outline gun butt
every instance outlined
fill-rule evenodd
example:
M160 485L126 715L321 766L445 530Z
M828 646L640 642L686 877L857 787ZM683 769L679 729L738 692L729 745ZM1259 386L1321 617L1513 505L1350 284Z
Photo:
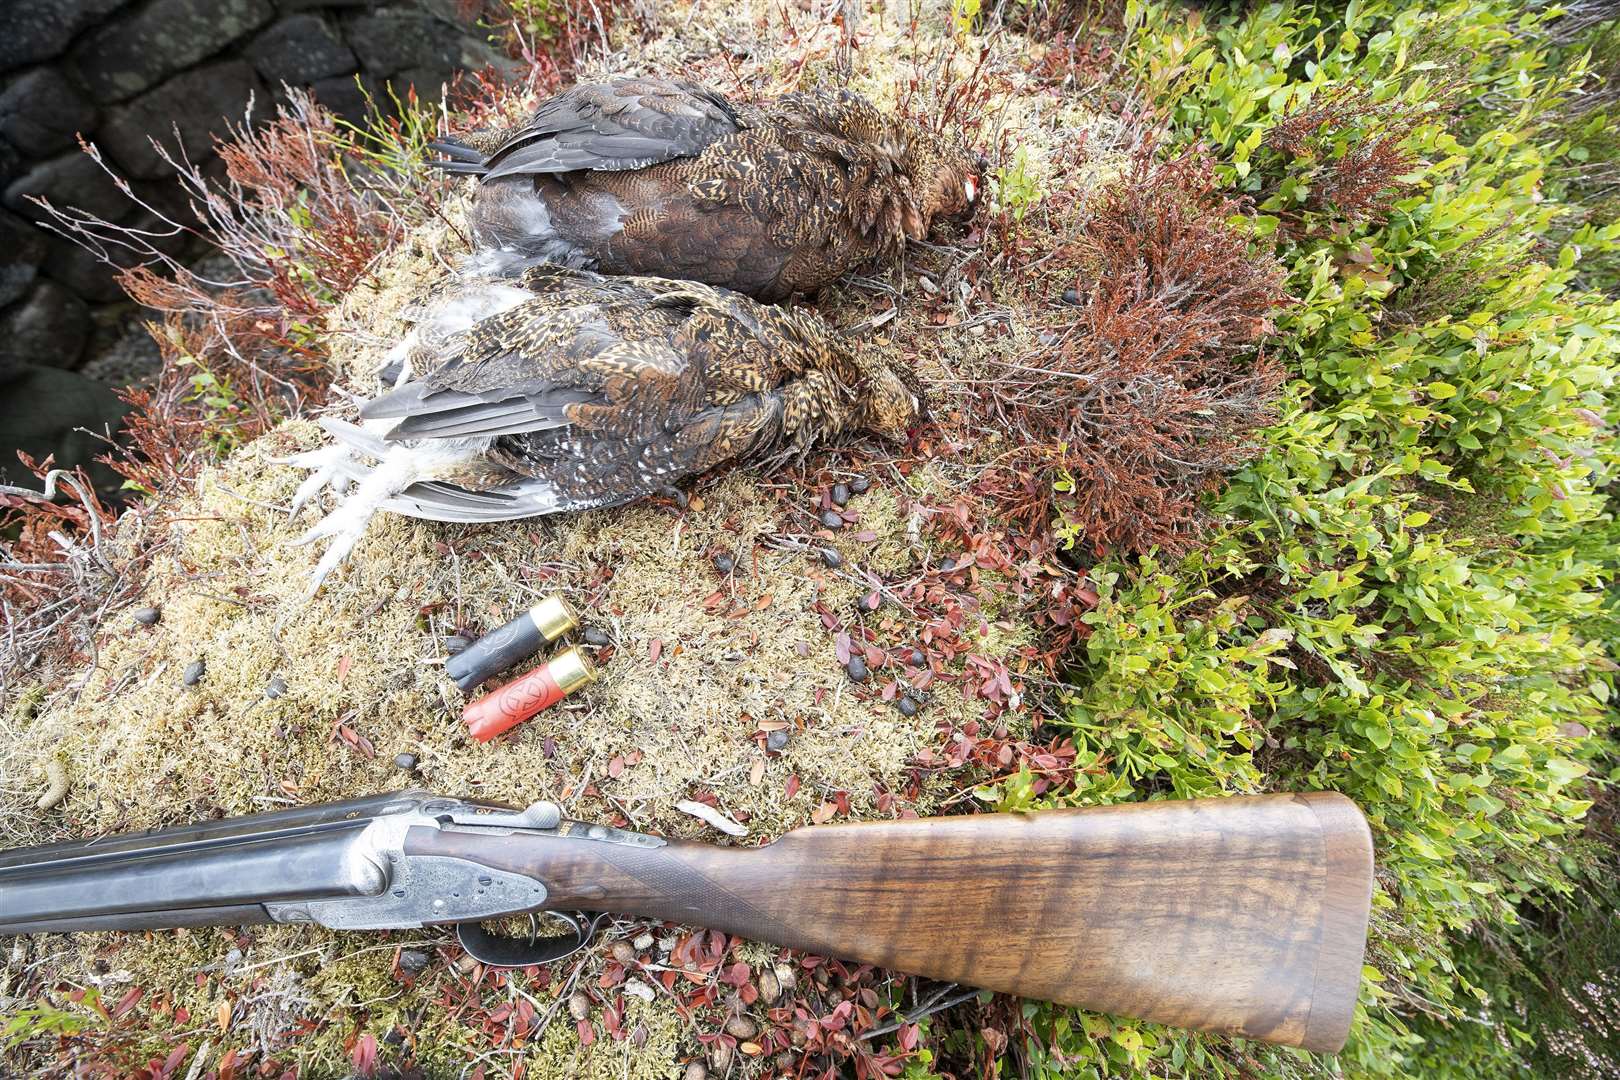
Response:
M727 848L679 841L651 849L566 838L492 841L413 829L406 852L457 855L532 876L546 883L550 906L587 908L668 919L943 980L1185 1027L1233 1034L1331 1053L1344 1043L1358 991L1372 883L1372 846L1366 823L1351 801L1333 793L1313 793L1134 804L1064 811L809 827L761 848Z

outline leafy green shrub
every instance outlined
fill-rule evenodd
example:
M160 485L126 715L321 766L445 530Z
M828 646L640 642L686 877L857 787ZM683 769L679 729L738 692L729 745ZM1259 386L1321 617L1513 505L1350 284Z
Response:
M1107 562L1092 573L1101 597L1067 711L1081 782L1069 802L1312 788L1340 789L1360 802L1374 829L1379 867L1366 981L1343 1068L1356 1076L1528 1075L1516 1050L1528 1025L1483 941L1511 936L1532 907L1558 909L1581 884L1588 848L1578 843L1609 724L1616 621L1605 595L1620 568L1611 495L1620 458L1613 434L1620 303L1579 290L1582 259L1616 250L1620 226L1585 219L1555 248L1542 242L1565 212L1542 182L1568 145L1551 122L1585 77L1581 63L1550 63L1542 15L1496 0L1460 0L1430 9L1358 4L1331 15L1275 4L1205 27L1196 13L1131 3L1127 56L1166 113L1178 144L1212 146L1221 178L1256 201L1255 233L1274 242L1299 303L1276 316L1275 348L1294 377L1262 455L1239 471L1214 508L1225 526L1192 556ZM1332 1067L1296 1054L1030 1006L1032 1075L1322 1075ZM985 794L1010 805L1017 783Z

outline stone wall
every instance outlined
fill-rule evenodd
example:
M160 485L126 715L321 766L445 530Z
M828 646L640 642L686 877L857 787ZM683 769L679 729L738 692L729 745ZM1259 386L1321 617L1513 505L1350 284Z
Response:
M387 82L432 98L457 70L502 63L479 29L458 18L454 0L395 0L370 4L353 0L0 0L0 396L14 400L26 369L76 370L116 333L108 306L123 300L110 270L82 249L36 224L45 215L27 196L42 196L59 206L73 206L121 224L139 225L145 216L78 147L79 134L100 147L108 161L154 207L174 206L179 196L168 165L152 150L149 134L173 144L176 130L193 160L203 159L227 120L240 121L251 95L257 117L270 113L283 85L312 87L317 99L352 119L364 113L358 80L375 93ZM0 475L14 472L17 420L0 415Z

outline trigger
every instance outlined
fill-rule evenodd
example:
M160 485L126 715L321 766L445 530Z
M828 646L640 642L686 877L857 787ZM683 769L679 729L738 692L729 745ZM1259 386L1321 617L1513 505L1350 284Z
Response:
M580 911L548 911L541 913L565 924L569 932L557 937L539 937L533 934L528 939L509 937L491 933L475 922L459 923L456 929L458 939L464 950L477 961L491 967L508 968L544 965L561 959L583 948L595 933L601 921L607 917L604 913Z

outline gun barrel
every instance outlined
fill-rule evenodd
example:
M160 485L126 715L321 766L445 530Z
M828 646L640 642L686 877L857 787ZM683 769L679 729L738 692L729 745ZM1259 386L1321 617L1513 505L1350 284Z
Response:
M0 934L77 930L130 929L272 922L264 904L378 895L388 886L389 872L368 856L360 837L375 816L403 804L395 795L181 826L143 833L18 849L0 853Z

